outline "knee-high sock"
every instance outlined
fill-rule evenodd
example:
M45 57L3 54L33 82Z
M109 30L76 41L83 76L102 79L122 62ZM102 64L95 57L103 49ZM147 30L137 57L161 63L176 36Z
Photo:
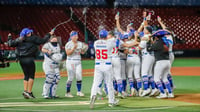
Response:
M146 90L149 88L148 85L148 75L144 75L146 76L142 76L143 81L143 85L145 91Z
M173 80L171 74L168 74L168 77L167 77L171 87L172 89L174 87Z
M107 96L108 94L108 90L107 85L104 81L104 90L106 94Z
M172 93L172 90L169 82L165 82L165 86L168 91L168 93Z
M155 83L153 77L154 76L149 76L149 85L151 85L151 88L154 89L155 89Z
M166 89L165 83L164 83L162 79L161 82L162 84L164 89Z
M72 81L67 81L66 87L66 91L67 93L70 92L70 88L71 88Z
M50 90L49 96L51 97L55 97L56 96L57 84L56 82L52 84Z
M133 79L129 78L129 81L130 89L134 88L135 84L134 86L134 82Z
M82 85L82 81L77 81L77 85L76 83L77 87L77 91L80 92L81 90Z
M117 89L119 93L122 93L123 85L122 84L122 80L118 80L117 83Z
M160 82L156 82L156 84L161 93L165 93L162 83L159 81Z
M138 78L137 81L137 89L138 91L141 87L142 89L142 82L140 78Z
M113 84L115 91L117 91L118 85L116 79L115 81L114 79Z
M123 87L122 91L126 91L127 82L125 78L123 81L122 79L122 83Z

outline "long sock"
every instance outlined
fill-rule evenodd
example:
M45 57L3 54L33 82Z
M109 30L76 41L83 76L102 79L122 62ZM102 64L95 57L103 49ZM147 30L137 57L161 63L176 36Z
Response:
M166 89L165 83L162 81L161 81L163 88Z
M168 74L168 77L167 77L171 87L172 89L174 87L173 80L171 74Z
M99 85L98 87L101 88L103 83L103 80Z
M117 82L118 92L121 93L122 93L122 87L123 89L122 80L118 80Z
M145 90L149 89L148 88L148 75L144 75L146 76L142 76L143 82L144 91Z
M137 89L138 91L141 87L142 89L142 82L140 78L138 78L137 81Z
M125 78L124 80L122 80L123 89L121 90L126 91L126 89L127 83Z
M104 90L106 93L107 96L108 94L108 92L107 85L108 84L104 83Z
M157 86L160 91L160 92L164 94L165 93L164 90L162 83L160 81L156 83Z
M67 93L70 92L70 88L71 88L72 81L67 81L66 87L66 91Z
M154 76L149 76L149 85L151 85L151 88L154 89L155 89L155 83L153 77Z
M129 77L129 83L130 89L134 88L134 84L133 79L130 79Z
M77 81L77 85L76 83L77 87L77 91L80 92L81 90L82 85L82 81Z
M116 92L117 90L118 86L117 88L118 84L117 86L117 81L115 79L113 82L113 85Z
M168 93L172 93L172 90L169 82L165 82L165 85L168 91Z

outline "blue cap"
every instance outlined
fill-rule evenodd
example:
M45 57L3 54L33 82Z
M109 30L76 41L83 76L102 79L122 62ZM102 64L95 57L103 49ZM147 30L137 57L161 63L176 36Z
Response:
M142 37L144 36L144 32L139 32L139 36Z
M128 37L130 37L134 35L135 30L131 29L130 30L129 34L128 32Z
M28 28L25 28L21 30L23 31L20 32L20 37L24 37L28 34L33 32L34 31Z
M171 33L169 31L165 30L159 30L155 32L151 35L154 37L163 37L165 35L169 35Z
M78 32L74 31L73 30L70 34L70 38L76 35L78 35Z
M104 29L102 30L100 30L99 34L99 38L106 38L108 34L108 31Z

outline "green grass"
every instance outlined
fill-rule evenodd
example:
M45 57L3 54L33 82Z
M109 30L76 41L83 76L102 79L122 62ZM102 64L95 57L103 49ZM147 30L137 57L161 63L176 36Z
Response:
M83 85L82 90L86 96L84 97L67 98L64 97L65 91L65 86L67 77L62 77L58 87L57 93L61 98L57 99L53 99L47 100L42 98L41 93L42 95L42 89L45 78L39 78L35 79L35 82L33 88L34 95L38 98L34 99L23 99L22 95L23 87L23 79L17 80L8 80L0 81L0 107L0 111L5 112L15 112L37 111L35 112L42 111L46 111L50 112L59 111L82 111L86 112L91 111L88 104L84 105L80 104L81 105L75 105L82 102L87 103L89 102L90 91L92 85L93 77L83 77ZM181 102L179 101L163 100L152 98L148 98L130 97L132 98L121 99L119 106L110 109L107 105L107 101L104 97L104 100L97 100L97 103L103 103L95 106L94 111L107 111L114 112L112 111L125 112L142 112L146 111L151 112L192 112L190 111L196 112L200 112L200 105L192 103ZM176 88L174 92L178 94L200 93L200 76L173 76ZM200 65L200 59L192 59L183 58L175 60L173 66L177 67L188 66L195 67ZM22 73L19 63L15 63L13 62L9 68L0 69L0 78L4 74L9 74ZM94 69L94 60L83 60L82 63L83 69ZM36 72L42 72L42 62L38 61L40 62L36 62ZM71 89L74 96L76 93L76 85L74 80ZM13 103L15 102L19 105L11 104L14 106L8 107L1 107L3 105L9 105L4 103ZM48 104L50 106L38 106L38 105ZM18 106L22 103L24 102L23 106ZM29 104L30 102L30 106L24 106ZM57 104L63 104L58 106ZM66 105L71 104L73 105Z
M41 95L42 91L42 87L45 79L43 78L39 78L35 79L35 81L33 89L34 95L38 98L28 100L23 98L21 94L23 90L23 80L8 80L0 81L0 90L3 92L0 92L0 103L26 102L27 105L28 101L32 105L34 105L46 103L51 104L52 101L54 105L55 104L61 102L65 104L71 103L69 104L75 104L81 101L86 102L90 101L89 100L90 92L93 79L93 77L83 77L83 86L82 90L85 94L86 96L82 98L80 97L75 96L75 98L66 98L64 97L65 91L65 85L67 78L68 77L62 77L61 81L60 81L57 93L61 98L59 99L49 100L43 99ZM113 108L109 108L107 105L107 101L104 97L104 100L98 100L97 103L105 103L103 104L96 105L94 110L101 110L120 111L118 110L125 111L140 111L140 112L144 111L153 112L157 111L157 112L161 111L168 112L178 111L180 112L185 111L185 112L194 110L195 111L200 111L200 105L189 103L177 101L166 100L162 100L153 98L149 98L131 97L132 98L128 98L120 100L120 103L118 107ZM199 79L200 81L200 76L174 76L173 78L175 82L176 85L175 94L196 93L200 93L200 84ZM6 111L6 109L10 111L17 111L38 110L52 110L57 111L76 110L87 111L89 110L89 106L88 104L86 105L73 105L55 106L57 105L49 106L41 106L43 107L35 106L22 106L16 107L16 106L0 108L0 110ZM76 93L76 88L75 81L73 81L72 88L72 94L75 95ZM10 109L14 109L15 110L10 110Z

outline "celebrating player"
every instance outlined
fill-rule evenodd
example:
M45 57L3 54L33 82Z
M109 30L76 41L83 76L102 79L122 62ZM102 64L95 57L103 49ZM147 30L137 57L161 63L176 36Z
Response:
M74 78L75 77L76 77L77 83L76 82L77 88L77 96L81 96L81 97L85 95L81 92L82 80L82 70L81 59L81 55L79 54L84 54L87 50L88 46L87 48L83 47L85 46L83 42L78 41L78 32L74 31L73 30L70 34L70 39L71 39L67 44L66 42L65 49L67 56L66 65L68 76L68 78L66 86L66 92L65 97L73 97L73 96L70 92L71 85Z
M10 33L8 36L8 45L12 47L16 47L17 51L17 55L20 63L20 65L24 73L24 82L23 80L24 86L24 92L21 94L27 99L31 98L35 98L35 97L32 92L32 88L34 83L35 73L35 64L34 60L36 56L36 54L38 50L37 46L41 44L42 44L46 43L49 39L51 35L53 35L54 32L52 31L47 34L44 38L41 38L37 36L32 34L33 32L34 31L28 28L24 28L24 30L23 28L20 34L20 37L14 40L13 41Z
M162 21L160 17L159 16L157 17L159 24L160 22L160 24L162 28L163 29L168 30L171 34L170 35L166 35L167 39L171 41L169 44L169 55L170 63L172 67L172 64L174 60L174 53L172 52L173 50L173 43L174 45L173 36L173 32L170 28L166 27L164 23ZM168 79L170 84L173 89L174 87L173 80L171 75L171 71L169 70ZM170 69L172 68L170 66Z
M159 98L172 98L174 97L173 92L170 85L168 80L167 78L170 67L169 54L169 42L165 36L166 35L170 34L170 32L163 30L159 30L153 34L152 35L154 38L155 36L154 41L155 42L151 42L151 39L147 44L147 51L154 51L155 55L154 54L156 62L154 69L154 79L158 88L159 88L160 92L160 95L156 97ZM167 89L168 94L165 92L162 84L161 79L164 82L165 86Z
M43 94L42 92L43 97L47 99L52 98L57 98L56 93L57 86L60 80L60 74L59 65L62 59L62 54L59 52L61 51L60 46L58 42L58 40L56 36L52 36L49 42L43 45L42 51L44 54L43 70L44 70L46 77L46 79L43 88Z

